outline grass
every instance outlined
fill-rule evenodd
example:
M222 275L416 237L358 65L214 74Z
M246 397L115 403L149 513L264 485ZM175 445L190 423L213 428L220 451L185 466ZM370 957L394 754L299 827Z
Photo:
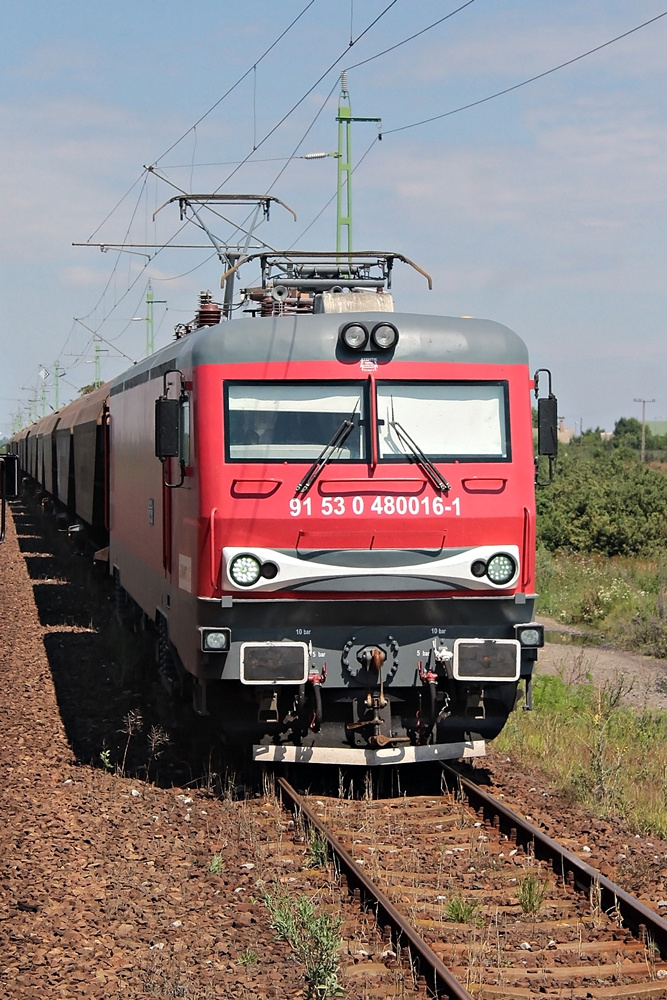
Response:
M259 960L259 954L252 948L247 946L238 956L238 962L246 968L257 963Z
M215 853L212 857L209 867L209 871L211 874L218 875L223 873L225 869L224 860L221 854Z
M667 657L667 556L653 558L588 556L575 554L555 553L540 547L537 557L538 614L549 616L565 624L581 627L593 637L599 637L622 648L645 653L658 657Z
M596 689L589 677L584 683L568 684L561 677L537 676L534 685L534 712L513 712L502 734L493 742L496 748L519 762L538 765L556 785L602 817L620 819L636 834L667 837L667 713L647 709L640 712L621 706L622 681Z
M542 907L548 887L548 880L541 880L535 875L530 874L525 876L519 881L517 893L517 897L522 909L523 913L531 915L536 915Z
M264 902L269 912L271 926L278 936L288 942L306 968L306 996L308 1000L344 995L338 979L340 951L342 944L340 933L342 918L325 913L318 913L313 902L306 895L293 896L279 886L274 892L265 894Z
M329 849L327 840L318 830L311 830L308 840L306 867L311 868L321 868L325 867L329 859Z
M447 901L444 910L447 920L451 922L465 924L473 921L476 912L480 904L478 900L465 900L461 897L457 895Z

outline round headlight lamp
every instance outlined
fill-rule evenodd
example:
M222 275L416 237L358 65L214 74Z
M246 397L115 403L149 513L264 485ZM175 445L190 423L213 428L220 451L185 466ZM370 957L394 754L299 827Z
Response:
M535 628L522 628L518 633L518 637L521 645L528 647L539 647L543 645L543 633L539 630Z
M341 330L341 339L346 346L354 350L360 350L366 345L368 338L368 331L363 325L356 323L350 323Z
M479 578L485 575L486 571L486 562L483 560L475 560L471 566L471 572L474 577Z
M500 585L507 584L514 576L516 572L516 564L514 559L510 556L500 552L489 559L486 572L489 579L494 583Z
M374 345L381 350L387 350L393 347L396 343L398 339L398 331L392 324L386 323L380 323L375 326L371 333L371 338Z
M229 566L229 574L232 580L239 586L252 586L260 578L261 572L261 564L255 557L249 554L242 554L234 557Z

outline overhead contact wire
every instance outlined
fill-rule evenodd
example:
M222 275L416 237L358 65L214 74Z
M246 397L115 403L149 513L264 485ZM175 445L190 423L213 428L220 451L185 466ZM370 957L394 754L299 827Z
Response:
M560 64L512 86L506 88L486 97L451 110L410 124L390 129L383 130L383 136L403 131L433 122L480 105L521 88L571 65L615 43L656 22L667 15L666 11L609 40L587 51Z
M195 128L200 124L254 71L257 67L289 32L313 5L317 0L311 0L267 48L262 54L212 106L189 128L159 156L153 162L153 167L170 152Z
M238 165L221 183L216 189L214 193L218 193L221 189L252 156L256 149L260 148L310 95L313 91L341 61L352 46L358 42L396 4L399 0L392 0L384 9L360 34L357 38L351 41L348 46L329 66L303 95L263 137L257 144Z

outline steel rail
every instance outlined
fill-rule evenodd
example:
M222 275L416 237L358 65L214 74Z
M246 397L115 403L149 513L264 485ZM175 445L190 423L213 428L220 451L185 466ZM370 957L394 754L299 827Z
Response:
M573 878L576 889L589 894L592 888L600 892L600 906L607 914L617 912L625 925L640 939L645 935L658 948L663 959L667 959L667 922L645 905L575 855L504 804L487 793L447 764L440 763L444 773L454 779L466 796L472 808L492 823L497 820L500 831L525 849L531 847L536 858L550 862L555 873L561 876L564 883Z
M473 1000L472 996L455 977L378 887L360 870L359 866L340 842L320 820L288 782L282 777L277 780L282 796L287 799L291 810L302 815L327 841L339 869L345 876L349 888L359 890L364 904L373 906L378 924L391 927L393 942L403 946L407 943L420 975L426 980L427 986L434 997L452 1000Z

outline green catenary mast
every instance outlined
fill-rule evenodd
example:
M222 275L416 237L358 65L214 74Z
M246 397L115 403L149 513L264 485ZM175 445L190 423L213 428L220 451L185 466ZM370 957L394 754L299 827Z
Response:
M375 122L381 125L381 119L376 117L352 117L350 99L347 82L347 71L341 73L341 90L339 98L337 121L338 125L337 184L337 225L336 248L337 255L352 254L352 194L351 177L352 173L351 156L351 122ZM343 246L343 229L346 236L345 246Z

